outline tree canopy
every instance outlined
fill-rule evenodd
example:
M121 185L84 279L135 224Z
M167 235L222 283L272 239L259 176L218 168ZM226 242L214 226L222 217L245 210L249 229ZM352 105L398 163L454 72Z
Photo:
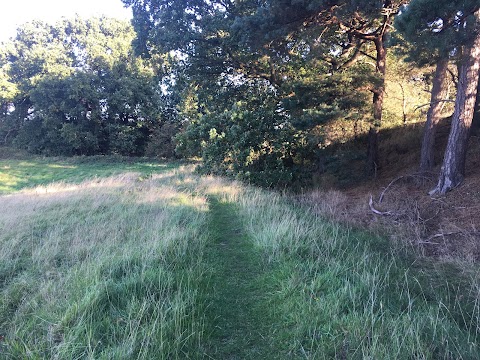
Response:
M107 154L201 157L203 161L199 169L206 173L225 174L266 186L290 186L294 183L304 184L328 168L346 168L352 159L363 162L364 167L350 172L349 178L376 175L386 161L379 156L383 127L407 126L410 118L421 118L421 112L414 112L430 100L419 168L430 171L435 164L433 154L435 131L446 103L452 101L448 83L458 84L457 109L464 108L458 97L462 90L460 76L478 32L474 16L479 1L385 0L314 0L243 0L121 0L134 11L132 24L105 18L63 20L54 25L38 22L23 24L15 38L0 47L0 141L27 149L36 153L78 155Z
M38 22L27 23L19 29L17 36L1 48L0 60L2 117L1 131L5 142L14 141L16 145L37 153L50 154L84 155L113 153L127 155L144 154L147 148L150 134L166 119L162 110L165 106L165 99L152 66L135 55L131 44L136 34L128 23L111 19L101 18L86 20L76 19L61 21L54 25Z

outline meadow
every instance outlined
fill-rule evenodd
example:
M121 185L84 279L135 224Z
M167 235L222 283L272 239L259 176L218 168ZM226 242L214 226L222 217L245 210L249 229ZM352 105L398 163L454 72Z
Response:
M327 219L287 196L215 177L195 175L194 166L99 157L64 159L58 158L0 159L0 358L13 359L478 359L480 335L479 273L476 269L420 257L380 236Z

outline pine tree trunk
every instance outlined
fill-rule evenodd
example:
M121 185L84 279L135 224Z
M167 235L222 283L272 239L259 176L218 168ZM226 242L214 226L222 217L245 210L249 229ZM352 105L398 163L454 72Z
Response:
M430 192L430 194L444 194L457 186L463 181L465 174L465 163L469 133L473 118L479 77L480 63L480 33L477 33L472 44L465 48L463 59L459 75L458 86L454 113L452 121L452 125L437 187ZM475 11L475 17L477 24L480 23L480 10Z
M447 93L446 82L447 84L448 56L439 60L436 66L435 76L433 82L430 107L427 114L427 118L424 130L421 152L420 167L420 172L425 173L431 170L434 165L434 154L435 136L438 124L441 118L441 111L444 105L442 101L445 97Z
M385 90L386 59L387 55L385 44L386 32L383 36L376 38L374 42L376 49L376 69L379 76L379 82L373 91L373 122L369 129L368 138L367 161L367 171L368 175L376 175L376 171L378 167L379 160L378 147L378 138L382 120L383 103Z

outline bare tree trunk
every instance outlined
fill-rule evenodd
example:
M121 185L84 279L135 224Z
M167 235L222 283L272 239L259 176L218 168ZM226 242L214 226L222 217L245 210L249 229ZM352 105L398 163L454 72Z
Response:
M479 77L480 63L480 33L477 32L474 40L472 44L465 48L459 75L458 86L454 113L452 121L452 125L438 183L435 189L430 192L431 195L436 193L443 194L456 187L463 181L465 174L465 163L469 133L473 118ZM480 10L475 11L475 17L477 24L480 23Z
M379 82L373 91L373 122L369 129L368 138L367 161L367 173L370 175L376 175L376 171L378 167L379 158L378 149L378 141L379 131L381 127L384 96L385 92L385 85L386 63L387 52L385 46L386 30L383 36L377 37L374 41L376 49L376 69L379 76Z
M440 59L437 64L432 89L430 107L427 114L427 118L424 130L421 152L420 167L420 172L424 173L430 171L434 165L434 154L435 136L438 124L441 118L441 112L444 105L442 101L445 99L448 89L446 86L447 80L447 74L449 59L446 57Z
M404 87L402 83L400 82L399 81L399 85L401 89L402 95L402 110L403 126L406 127L407 125L407 118L406 105L407 107L406 95Z

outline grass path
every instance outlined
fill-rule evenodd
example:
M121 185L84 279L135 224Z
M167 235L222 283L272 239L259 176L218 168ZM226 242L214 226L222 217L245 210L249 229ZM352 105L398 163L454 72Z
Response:
M276 270L266 268L260 253L248 239L233 204L219 202L216 198L210 197L211 218L209 231L211 235L211 243L207 246L205 259L207 266L211 272L209 283L205 290L206 303L210 304L206 312L206 328L209 340L206 345L205 352L207 358L216 359L261 359L278 358L281 347L274 338L274 321L268 300L272 285L268 279Z

